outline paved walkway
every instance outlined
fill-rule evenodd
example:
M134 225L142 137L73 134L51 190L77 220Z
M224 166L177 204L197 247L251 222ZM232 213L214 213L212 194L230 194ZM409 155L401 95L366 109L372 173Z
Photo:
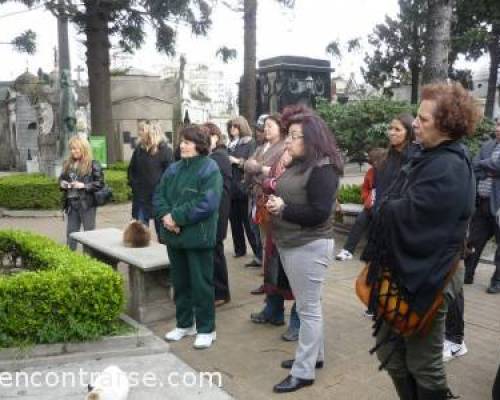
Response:
M249 314L262 308L263 296L251 296L249 292L263 280L255 269L247 269L242 265L249 260L231 258L232 246L229 239L226 244L232 297L232 302L217 310L217 343L205 352L192 349L192 338L171 345L172 352L198 371L220 371L223 375L223 387L236 398L248 400L282 398L272 394L272 386L286 376L286 371L279 367L280 361L294 356L295 344L283 342L280 337L286 328L255 325L249 321ZM292 399L303 399L307 398L353 400L393 400L397 399L387 375L377 370L378 361L367 353L373 343L369 320L362 316L363 308L353 292L353 282L360 268L359 262L352 261L333 264L328 270L323 298L323 305L326 322L326 367L318 372L316 383L311 387L285 397ZM447 370L451 388L466 400L490 400L493 380L500 360L500 295L489 295L484 292L494 266L481 264L478 268L476 282L465 287L466 307L466 341L469 351L467 355L448 364ZM64 221L60 218L0 218L0 229L9 228L27 229L45 234L59 241L64 241ZM123 227L129 219L130 205L121 205L99 209L97 227ZM162 321L148 326L160 337L174 325L175 321ZM346 238L338 236L336 242L342 245ZM360 180L363 174L353 179ZM287 304L287 311L292 304Z

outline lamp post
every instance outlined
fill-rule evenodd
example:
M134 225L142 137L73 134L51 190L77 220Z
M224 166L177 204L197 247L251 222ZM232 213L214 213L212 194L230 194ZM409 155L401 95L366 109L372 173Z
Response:
M312 76L310 75L308 75L305 79L305 87L309 97L309 103L311 107L311 108L315 108L314 99L314 80Z

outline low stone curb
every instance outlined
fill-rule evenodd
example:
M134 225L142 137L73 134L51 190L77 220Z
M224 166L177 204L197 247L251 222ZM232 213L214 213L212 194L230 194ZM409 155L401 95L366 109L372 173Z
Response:
M47 365L83 361L93 359L101 359L113 357L126 357L142 355L148 355L164 353L169 351L169 344L157 337L148 329L126 315L121 315L120 318L136 330L132 334L121 336L109 336L96 341L77 343L62 343L39 345L32 346L25 349L17 348L0 350L0 371L5 370L10 371L28 367L47 366Z
M62 210L16 210L0 208L0 217L23 218L40 218L61 217L62 219L63 214Z

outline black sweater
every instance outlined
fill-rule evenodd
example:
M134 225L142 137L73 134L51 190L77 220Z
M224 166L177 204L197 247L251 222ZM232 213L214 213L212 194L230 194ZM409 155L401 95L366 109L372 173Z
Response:
M306 187L308 201L307 205L287 204L282 214L282 219L294 223L307 227L312 227L320 224L330 217L332 211L333 203L339 180L337 175L331 165L324 165L324 166L313 168Z
M163 173L172 162L173 158L172 149L166 144L161 144L154 155L149 153L141 147L136 148L132 156L128 170L128 182L132 189L133 196L141 199L145 201L147 206L151 201L152 195Z
M217 241L226 239L231 200L232 169L225 145L217 148L209 155L217 164L223 179L223 189L219 209L219 216L217 230Z

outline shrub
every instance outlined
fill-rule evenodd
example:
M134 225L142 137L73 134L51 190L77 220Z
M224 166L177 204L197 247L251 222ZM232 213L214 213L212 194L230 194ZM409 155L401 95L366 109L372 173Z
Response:
M387 147L387 140L384 128L390 123L393 118L399 114L404 113L416 114L417 106L405 102L392 100L385 97L373 97L365 100L349 102L345 104L334 104L324 101L320 101L317 108L318 113L327 123L330 128L335 131L338 142L341 149L347 152L348 157L352 159L364 159L365 155L371 148L380 146Z
M361 185L351 184L353 185L341 185L340 189L338 190L337 197L340 203L344 204L346 203L363 204L361 196Z
M67 247L60 245L45 237L27 232L8 230L0 232L0 260L22 260L22 267L28 271L7 275L0 275L0 347L7 347L16 345L91 340L114 332L119 324L118 319L124 305L123 279L121 275L102 263L84 255L70 251Z
M11 209L60 209L62 206L62 194L58 186L56 179L42 174L18 174L0 178L0 207ZM113 202L120 203L128 201L131 197L131 192L130 188L127 184L127 179L126 172L118 170L104 171L106 183L113 189Z
M127 161L119 161L115 163L110 165L109 165L107 169L110 170L127 171L129 166L129 162Z

